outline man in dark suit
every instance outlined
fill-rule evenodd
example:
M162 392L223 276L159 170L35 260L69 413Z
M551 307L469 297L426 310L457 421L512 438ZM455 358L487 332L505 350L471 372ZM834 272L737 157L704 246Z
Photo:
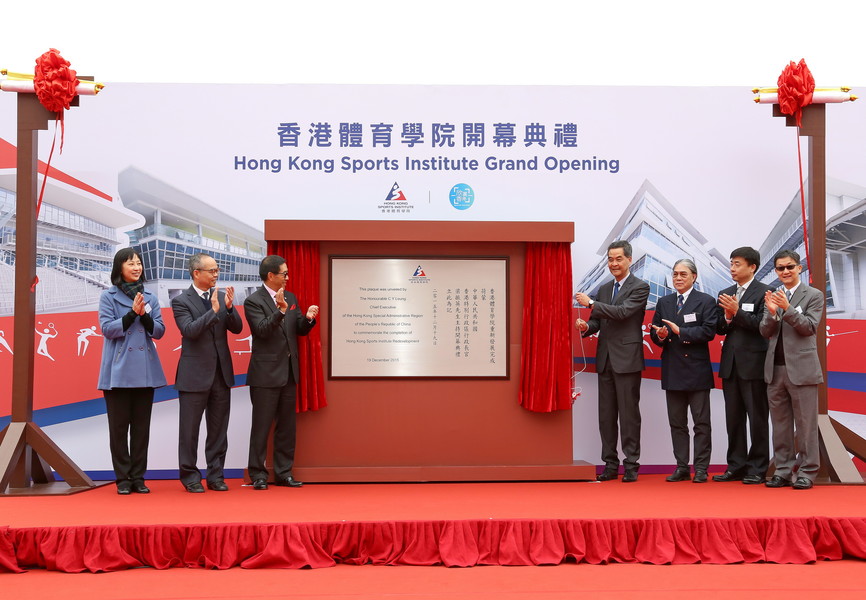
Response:
M708 344L715 336L718 317L716 302L713 297L694 289L697 273L696 265L689 259L681 259L673 266L672 281L676 292L660 298L657 304L650 335L653 342L662 348L661 384L666 393L667 410L676 464L676 470L666 480L670 482L690 480L689 459L690 451L688 423L688 413L690 409L694 426L694 483L705 483L711 455L711 435L710 390L715 386Z
M305 313L300 310L296 296L285 289L288 278L287 264L281 256L271 255L262 259L259 270L264 285L244 301L245 315L252 333L252 349L247 377L252 403L252 417L248 469L255 490L266 490L268 486L268 473L265 463L268 437L271 425L275 423L273 443L273 462L276 485L298 487L304 485L293 477L292 470L294 459L296 431L296 387L300 373L298 359L297 335L307 335L315 324L319 308L312 304Z
M769 411L763 369L768 341L760 334L759 327L764 312L764 296L770 287L754 278L761 259L758 251L750 247L742 247L731 251L730 273L736 284L721 291L718 302L722 313L718 321L717 334L725 335L719 370L724 395L728 443L726 472L713 476L714 481L724 482L741 480L745 484L760 484L764 482L769 463Z
M234 376L230 350L227 341L227 330L239 335L243 326L239 313L233 307L234 289L228 286L224 292L215 287L220 273L216 261L208 254L200 253L189 258L189 268L194 284L172 300L173 316L182 336L181 356L178 365L175 386L179 393L179 441L178 445L179 477L188 492L195 493L205 492L197 465L197 451L202 414L206 412L207 435L205 449L208 488L215 491L227 491L228 487L224 480L223 471L228 444L227 433Z
M801 266L799 253L789 250L781 250L774 256L774 268L782 285L777 291L767 291L765 295L765 308L760 326L760 333L769 340L765 363L765 380L768 384L768 398L771 421L773 426L773 443L775 470L773 477L764 484L768 487L778 488L792 485L794 465L800 463L793 489L808 489L812 487L820 465L818 433L818 385L824 381L823 371L817 351L816 334L824 309L825 300L822 292L800 281Z
M575 300L581 305L591 307L590 320L577 319L576 326L584 337L599 332L596 359L599 391L598 396L599 428L602 446L602 459L605 464L603 472L596 477L600 482L618 478L619 458L617 452L618 424L624 458L624 470L623 482L637 482L639 464L641 419L639 403L640 398L641 372L644 368L642 328L650 286L629 272L632 259L632 248L629 242L619 239L608 246L608 268L615 279L601 286L596 300L583 293L575 293Z

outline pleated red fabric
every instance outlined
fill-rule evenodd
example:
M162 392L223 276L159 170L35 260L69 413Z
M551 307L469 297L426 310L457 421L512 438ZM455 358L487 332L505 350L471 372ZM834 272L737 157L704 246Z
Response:
M764 562L802 564L821 560L866 559L866 518L794 517L789 518L564 520L545 519L251 524L171 525L117 525L4 529L0 538L0 572L19 572L30 567L67 572L109 572L144 566L162 569L179 567L212 569L245 568L323 568L338 564L417 565L464 567L479 565L555 565L567 561L593 564L618 563L676 564L724 564Z
M16 555L11 536L10 531L8 527L2 527L0 530L0 572L15 572L13 573L24 572L17 564Z
M320 306L320 280L319 243L314 241L270 241L268 245L268 253L282 256L286 261L289 278L286 288L297 296L302 311L306 311L310 305ZM298 336L298 355L301 373L297 396L297 412L315 411L327 406L325 390L320 327L316 325L307 336Z
M572 405L571 388L572 366L571 329L571 262L570 243L534 242L526 245L522 343L521 350L521 376L519 398L520 405L530 411L541 412L570 409Z

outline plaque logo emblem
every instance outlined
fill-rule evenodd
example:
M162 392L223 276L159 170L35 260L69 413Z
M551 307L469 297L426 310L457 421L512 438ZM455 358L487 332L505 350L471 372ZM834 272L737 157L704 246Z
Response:
M395 181L389 193L384 200L387 202L409 202L400 187L398 183Z

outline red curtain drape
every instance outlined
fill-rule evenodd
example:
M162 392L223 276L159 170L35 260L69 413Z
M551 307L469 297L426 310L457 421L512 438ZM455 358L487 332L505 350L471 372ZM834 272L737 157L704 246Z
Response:
M318 242L306 241L268 241L268 253L282 256L286 261L289 278L286 288L297 296L300 308L305 312L310 305L320 305L320 277L319 246ZM299 360L301 373L298 387L297 412L314 411L327 406L325 395L320 328L317 324L307 336L298 336Z
M570 409L572 405L571 390L572 365L571 334L571 294L572 276L570 243L527 243L526 253L521 358L520 405L528 410L536 412L550 412L556 410Z

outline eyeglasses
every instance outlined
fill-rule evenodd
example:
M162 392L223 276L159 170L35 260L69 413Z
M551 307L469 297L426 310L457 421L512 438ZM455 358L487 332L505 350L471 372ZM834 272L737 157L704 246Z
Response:
M287 278L288 276L288 271L282 271L284 272L279 272L274 274L276 275L283 278Z
M777 266L775 267L775 271L780 272L780 273L785 271L786 270L792 271L796 269L796 268L801 265L791 264L787 264L789 265L783 265Z
M212 275L217 275L221 272L219 268L214 268L212 269L195 269L198 271L210 273Z

